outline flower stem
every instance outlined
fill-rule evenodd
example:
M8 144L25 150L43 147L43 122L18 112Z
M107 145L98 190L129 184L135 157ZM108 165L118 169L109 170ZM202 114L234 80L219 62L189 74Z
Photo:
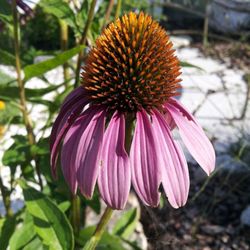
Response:
M16 0L12 0L12 14L13 18L14 38L14 42L15 56L16 64L17 80L19 89L20 103L22 113L28 137L28 140L30 145L34 145L36 143L31 120L28 113L26 101L25 89L24 84L22 80L21 73L20 50L19 38L18 29L18 18ZM43 186L40 171L39 164L38 166L36 158L33 154L32 158L33 157L36 163L36 171L38 178L39 184L42 190Z
M204 25L203 28L203 44L204 48L207 48L208 44L208 33L209 17L209 0L206 0L205 3L206 8L205 11Z
M102 29L104 29L106 25L109 21L110 17L114 4L114 0L110 0L108 5L104 19L104 21Z
M121 10L121 8L122 0L117 0L117 3L115 15L115 19L119 18Z
M72 198L72 224L74 231L75 235L78 235L80 230L80 225L81 227L80 223L81 221L80 214L80 198L76 195L75 194Z
M87 21L83 32L82 35L81 39L79 43L80 44L82 45L86 43L87 38L87 34L94 16L94 11L96 4L97 0L92 0L90 8L88 15ZM83 59L83 52L81 51L78 56L76 72L75 82L74 86L75 88L79 85L80 73L81 63Z
M110 219L113 212L113 211L111 208L107 207L106 208L103 215L102 215L101 219L98 224L94 233L90 240L87 242L83 249L84 250L94 250L98 244L101 238L108 223Z
M13 214L13 212L11 208L10 191L9 193L8 191L4 185L2 179L0 175L0 189L2 196L4 206L6 211L6 215L7 217L11 217Z
M68 47L68 27L67 23L63 20L59 20L60 28L60 35L61 45L61 49L62 51L66 51ZM68 64L67 62L63 64L63 70L65 85L69 84L68 83L69 75L69 71Z

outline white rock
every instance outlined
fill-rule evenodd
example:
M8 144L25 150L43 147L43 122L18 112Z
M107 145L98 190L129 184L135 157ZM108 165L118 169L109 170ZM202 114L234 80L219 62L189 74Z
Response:
M199 49L195 48L189 49L191 48L181 48L176 51L176 53L179 59L182 61L182 60L185 61L189 62L190 59L199 57L200 56L200 52Z
M186 47L189 46L192 41L192 38L189 36L171 36L170 38L174 46L174 48Z

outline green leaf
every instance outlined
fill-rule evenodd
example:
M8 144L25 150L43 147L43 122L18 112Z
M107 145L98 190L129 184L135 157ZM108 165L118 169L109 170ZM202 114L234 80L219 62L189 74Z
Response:
M28 148L29 147L23 147L13 148L9 149L4 153L3 160L2 159L4 165L7 166L13 166L17 165L26 161L26 152Z
M36 64L26 66L23 70L24 70L25 78L24 80L26 81L32 78L32 77L36 77L41 75L63 64L70 59L75 55L81 51L85 46L86 45L82 45L71 49L59 54L53 58Z
M11 15L11 5L8 1L2 0L0 0L0 11L1 15L3 14L7 15Z
M16 166L20 164L27 163L31 158L30 151L30 147L25 136L17 135L16 135L12 137L14 139L14 143L5 151L2 161L4 165L9 166Z
M4 50L0 49L0 63L6 65L15 65L15 59L14 55L13 55L8 52Z
M79 11L77 12L79 13L76 13L75 17L77 25L78 25L78 29L81 31L83 30L86 23L87 18L89 10L89 1L83 1L83 2ZM76 35L81 35L80 31L79 34ZM93 25L93 22L92 23Z
M64 1L60 0L41 0L39 3L39 4L45 11L46 12L53 15L57 17L58 19L63 20L71 27L74 29L77 29L75 18L75 14L74 13L70 7L70 5Z
M139 213L137 208L133 208L123 213L121 218L118 220L114 226L113 230L113 234L116 234L124 238L128 239L129 237L133 232L134 231L139 220Z
M125 250L125 249L122 244L122 240L118 237L114 235L109 234L107 231L105 231L102 236L96 248L96 250ZM79 236L77 239L78 244L85 247L82 249L92 249L88 247L93 243L91 242L93 241L89 240L93 234L95 230L95 226L92 226L85 228L80 231Z
M23 250L43 250L45 249L41 241L38 237L36 237L31 241L30 241L26 246L21 249Z
M0 220L0 250L6 250L8 246L9 242L9 240L15 229L16 223L16 217L14 216L12 217L11 217L3 219Z
M63 212L65 212L70 208L71 204L69 201L65 201L63 202L58 205L59 209Z
M0 124L2 125L6 125L8 124L12 121L14 117L17 117L22 114L21 113L19 108L11 102L6 102L5 105L5 109L0 111Z
M63 84L50 86L45 88L35 89L26 88L25 90L26 94L28 100L32 98L38 98L44 95L56 90L64 84L62 83ZM2 84L1 86L0 84L0 98L4 99L6 98L15 99L19 99L19 88L16 86L10 86Z
M22 186L26 205L29 212L33 217L36 232L42 240L43 244L49 247L50 250L70 250L74 248L73 232L71 226L64 213L47 197L42 193L32 188L21 182L20 185Z
M193 64L189 63L185 61L181 61L180 64L180 66L185 67L191 67L196 68L200 70L204 71L204 69L200 67Z
M22 226L15 231L10 240L10 250L17 250L21 249L25 246L30 242L32 241L32 240L36 235L36 234L34 230L33 218L32 217L30 214L26 213L25 216L25 218Z

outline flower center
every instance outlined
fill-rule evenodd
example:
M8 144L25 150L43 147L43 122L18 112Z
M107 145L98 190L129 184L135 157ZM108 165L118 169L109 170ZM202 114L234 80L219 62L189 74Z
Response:
M110 109L128 112L133 112L143 107L144 109L149 110L153 107L159 107L170 97L178 94L177 90L180 88L178 76L180 75L179 61L174 54L174 50L167 34L151 17L141 12L139 15L132 12L113 22L106 28L96 42L96 46L90 51L82 76L82 83L89 96L94 103L107 105Z

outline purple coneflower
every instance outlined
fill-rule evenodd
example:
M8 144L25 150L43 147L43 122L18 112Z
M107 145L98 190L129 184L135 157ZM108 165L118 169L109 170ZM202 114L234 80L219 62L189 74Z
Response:
M178 95L180 70L179 63L165 30L149 16L143 13L137 14L129 13L108 26L97 40L96 45L90 52L82 74L82 86L71 92L62 105L60 112L53 126L51 137L51 159L52 173L56 177L56 163L58 156L60 144L63 140L61 154L61 163L63 174L73 193L77 193L77 187L85 197L91 198L97 181L101 196L108 206L114 209L123 209L126 203L132 182L134 190L145 205L154 207L158 206L160 197L159 186L162 184L169 201L175 209L186 204L189 188L189 175L187 163L181 147L172 137L171 130L176 126L184 143L193 156L208 175L213 171L215 164L215 153L212 145L195 119L173 96Z

